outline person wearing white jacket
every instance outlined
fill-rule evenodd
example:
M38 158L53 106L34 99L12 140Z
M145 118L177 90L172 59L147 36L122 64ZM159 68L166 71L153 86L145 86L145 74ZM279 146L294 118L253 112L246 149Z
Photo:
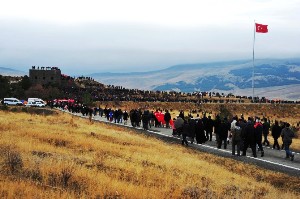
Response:
M231 130L230 130L232 138L232 155L235 155L235 148L237 148L237 156L240 156L241 147L242 145L241 146L242 140L242 129L239 125L239 122L237 122L237 118L235 117L234 117L232 122L231 125Z

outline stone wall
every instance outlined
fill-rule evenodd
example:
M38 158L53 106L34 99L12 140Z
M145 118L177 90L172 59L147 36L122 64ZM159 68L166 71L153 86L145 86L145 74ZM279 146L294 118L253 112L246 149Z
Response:
M39 68L31 67L33 68L29 70L29 77L32 83L35 84L39 84L44 85L50 83L54 83L60 85L61 83L61 70L55 67L43 67Z

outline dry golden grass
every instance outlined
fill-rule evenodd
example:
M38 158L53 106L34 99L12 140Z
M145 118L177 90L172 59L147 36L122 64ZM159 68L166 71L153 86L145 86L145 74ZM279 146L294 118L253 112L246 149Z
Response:
M273 172L239 162L195 151L176 144L167 144L154 138L129 130L100 123L91 123L87 120L60 113L48 116L41 116L32 114L4 112L0 110L0 198L7 198L299 198L300 192L300 179Z

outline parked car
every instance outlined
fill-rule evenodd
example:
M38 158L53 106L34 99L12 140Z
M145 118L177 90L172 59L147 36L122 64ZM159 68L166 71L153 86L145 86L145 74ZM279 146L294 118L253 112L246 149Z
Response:
M38 98L28 98L28 102L27 100L28 104L30 102L40 102L46 105L46 104L42 99Z
M4 98L3 100L3 104L8 105L16 105L20 106L24 104L18 99L16 98Z
M45 107L45 104L39 101L31 101L27 103L26 106L29 107Z

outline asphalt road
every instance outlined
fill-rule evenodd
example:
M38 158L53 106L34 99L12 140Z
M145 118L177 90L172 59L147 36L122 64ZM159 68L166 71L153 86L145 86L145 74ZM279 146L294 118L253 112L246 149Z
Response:
M300 177L300 154L295 151L295 158L293 162L289 159L285 159L285 150L277 150L270 147L263 146L265 155L264 157L260 157L260 151L257 152L257 158L252 157L251 149L247 149L247 156L233 156L231 153L232 146L230 142L227 146L227 149L218 149L216 146L216 142L214 136L212 141L208 141L204 144L189 144L188 148L189 147L197 150L206 152L220 156L230 158L247 163L253 164L267 169L287 174L296 177ZM110 122L104 117L98 115L91 118L95 121L104 122L113 125L117 125L122 126L125 128L135 129L136 131L150 135L158 138L167 142L176 143L181 144L181 138L172 136L172 129L163 128L159 128L153 127L146 131L139 127L133 127L130 125L130 121L128 121L127 125ZM88 116L84 116L80 113L71 113L67 111L63 111L75 115L79 117L88 118ZM272 144L273 140L270 140Z

